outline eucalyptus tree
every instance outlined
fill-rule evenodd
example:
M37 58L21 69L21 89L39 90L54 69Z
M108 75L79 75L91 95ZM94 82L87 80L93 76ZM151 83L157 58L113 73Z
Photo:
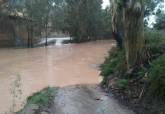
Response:
M161 3L165 2L163 1L165 0L144 0L144 19L146 27L148 24L149 18L150 20L150 15L156 15L157 11L160 11L161 9L160 5L161 7Z
M132 0L124 2L124 34L124 44L126 56L127 65L127 69L129 69L139 62L141 61L144 47L144 31L143 27L144 11L144 5L143 0Z
M156 6L160 5L160 3L164 2L164 0L144 0L144 17L149 16L149 15L154 14L155 8L157 7L159 9L161 8Z
M66 21L67 25L66 28L68 32L69 30L70 35L78 42L89 40L91 40L99 36L100 34L100 30L99 30L101 26L101 8L102 0L66 0L67 5L66 12Z
M50 13L50 20L52 27L52 29L56 31L65 32L66 24L65 20L66 16L66 4L65 0L59 0L55 2L54 1L52 9Z
M118 44L120 43L118 39L123 38L123 45L125 52L125 56L127 65L127 69L129 69L133 67L133 66L141 63L143 58L144 46L144 23L144 17L146 17L154 12L155 8L159 5L159 3L163 1L164 0L111 0L112 18L112 31L116 40L117 40ZM124 31L123 37L118 37L120 36L119 33L123 31L119 29L120 27L125 29L124 30L123 33ZM120 23L124 23L122 25L118 24Z
M122 0L110 0L111 4L111 16L112 14L111 18L112 28L112 32L113 36L117 43L117 46L120 48L122 48L123 44L122 43L123 37L124 37L122 33L123 33L123 4Z
M37 24L40 32L44 31L45 33L46 42L45 44L47 47L48 43L47 45L48 29L48 25L50 21L50 13L54 3L57 1L55 0L26 0L25 7L26 7L25 10L26 8L25 14L27 17L33 19Z
M124 5L123 3L127 1L125 0L110 0L111 4L111 10L112 20L111 18L112 22L112 33L117 42L118 46L118 47L122 48L123 44L123 42L122 44L124 38L123 19L123 11ZM144 11L144 21L147 26L148 24L150 14L151 15L155 13L155 10L156 8L159 9L158 5L164 1L162 0L143 0L144 2L143 1ZM135 0L129 0L133 2Z
M111 21L110 18L111 20L111 15L110 10L111 12L111 7L106 7L106 8L102 10L102 27L103 25L102 32L103 32L102 35L104 38L110 38L112 35L112 25L111 27L112 23Z

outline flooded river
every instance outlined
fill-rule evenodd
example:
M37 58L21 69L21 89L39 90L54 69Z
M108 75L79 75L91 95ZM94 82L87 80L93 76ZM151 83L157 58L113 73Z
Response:
M25 101L26 97L31 95L31 94L44 88L48 86L57 86L61 87L78 84L94 84L99 83L99 72L96 66L103 62L108 50L115 44L111 41L94 41L96 42L91 42L79 44L71 44L56 46L52 46L44 47L29 49L0 49L0 106L0 114L3 114L9 110L12 104L12 93L11 95L12 84L18 75L21 77L20 84L21 82L21 88L20 86L22 92L21 97L17 103L19 104L15 105L20 108L20 104L21 104Z

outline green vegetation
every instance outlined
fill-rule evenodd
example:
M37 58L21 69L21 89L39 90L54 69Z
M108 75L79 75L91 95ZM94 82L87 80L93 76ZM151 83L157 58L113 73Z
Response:
M100 74L103 78L104 79L102 83L105 86L111 89L113 93L121 98L125 98L128 103L135 108L137 106L144 108L144 110L146 106L150 109L150 107L157 105L155 102L159 104L163 104L165 99L165 46L165 39L164 35L165 33L155 31L145 32L145 49L146 56L145 61L139 65L134 66L132 69L126 70L125 66L126 68L124 57L124 50L116 48L113 48L109 53L109 55L101 66L101 74ZM158 109L153 109L144 111L144 114L154 114L154 110L159 110L159 106ZM134 101L135 102L140 105L134 105ZM148 113L148 112L152 111L151 112L153 111L153 113Z
M165 45L165 33L163 32L149 31L151 32L145 32L146 46L147 50L148 48L151 54L158 54L159 55L163 53L164 51L164 49L163 49Z
M23 109L18 112L14 113L17 114L21 114L24 109L30 105L34 104L40 107L50 105L51 101L52 102L55 95L57 91L57 88L53 87L48 87L46 88L45 88L42 90L33 94L33 95L27 98L26 104Z
M102 1L100 0L66 0L67 5L66 6L66 19L67 27L66 29L73 38L74 41L79 42L91 40L97 39L101 34L102 25L101 21L102 22L101 14L102 12L101 7Z
M126 88L126 87L128 84L128 80L124 79L119 79L115 81L115 85L120 89L122 89Z
M35 93L31 96L27 98L27 104L32 104L43 105L48 104L51 99L52 95L53 97L57 89L52 87L53 88L50 87L48 87L44 89L36 93Z
M157 14L156 23L154 24L154 28L156 28L158 30L165 30L165 13L160 11L161 12Z
M124 50L122 49L114 48L110 50L109 53L108 58L107 56L104 62L101 66L101 71L100 75L104 77L105 78L109 76L115 72L115 71L120 70L119 67L121 67L124 63ZM164 53L165 49L164 51L165 43L165 33L161 32L152 31L150 32L145 32L145 38L146 42L145 46L147 50L148 50L151 55L149 56L154 56L152 57L158 56ZM141 72L140 70L139 73Z
M111 24L111 19L110 21L111 16L110 11L111 13L111 8L109 7L105 8L107 9L102 10L102 37L107 39L111 37L112 37L112 31L111 33L112 29Z
M6 20L7 17L11 15L14 17L17 17L23 19L30 20L25 22L24 26L27 28L27 32L29 36L28 41L28 47L30 47L30 43L34 43L31 41L35 40L35 37L46 38L46 42L45 45L49 45L47 43L47 37L51 35L53 32L62 33L66 34L71 36L74 42L81 42L85 41L101 39L106 38L110 38L111 36L111 22L109 18L111 17L110 13L110 8L105 9L102 9L102 0L21 0L23 1L17 0L7 0L5 1L0 1L0 20L2 19Z
M100 65L101 71L100 75L103 76L103 83L105 83L105 82L109 76L115 72L120 68L123 63L124 57L124 51L116 48L114 48L109 51L109 55L106 59L104 63L103 65L102 63L101 67Z
M165 98L165 54L162 55L155 60L150 64L150 67L148 71L149 72L148 81L148 85L150 94L154 96L154 97L158 97Z

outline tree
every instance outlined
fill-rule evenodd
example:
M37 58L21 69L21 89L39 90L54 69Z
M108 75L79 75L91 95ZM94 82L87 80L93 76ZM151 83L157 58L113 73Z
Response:
M164 2L164 0L144 0L144 16L145 26L149 25L148 24L150 14L151 15L155 15L156 13L155 9L157 8L157 11L161 9L161 7L159 7L160 4Z
M65 22L66 16L66 5L65 0L58 0L55 4L54 2L52 9L50 13L50 21L52 25L52 29L58 32L58 31L63 32L65 32L66 24L66 20Z
M127 70L133 67L137 62L141 61L141 57L143 53L144 41L143 25L144 13L144 5L143 0L111 0L112 16L112 31L117 42L120 47L122 46L121 40L121 36L118 34L123 30L119 29L120 27L124 26L124 35L123 46L125 51L125 55L127 66ZM119 23L123 23L124 24L119 24ZM123 20L125 21L122 21Z
M154 11L157 6L161 3L165 1L163 0L144 0L144 7L145 5L144 10L144 17L148 16L155 13L154 12ZM159 8L158 7L158 9L159 9Z
M100 33L101 19L101 5L102 1L100 0L66 0L67 6L66 21L67 25L66 27L70 34L72 38L73 36L75 41L76 40L78 42L84 41L91 40L97 37L99 37Z
M111 17L111 12L110 14L111 9L112 8L108 7L107 8L102 10L102 23L103 29L102 30L103 34L102 32L102 37L106 38L110 38L112 36L111 32L112 34L112 25L111 27L112 24L110 19Z
M128 69L129 69L139 62L143 61L142 60L144 43L144 35L143 31L144 19L146 23L146 17L150 15L155 13L155 8L164 0L111 0L112 18L112 32L116 40L119 47L122 47L122 43L124 46L126 56L127 68ZM122 33L122 30L124 33L124 35L119 33ZM121 28L124 27L124 30ZM123 44L122 42L123 40Z
M123 22L123 12L124 2L126 2L126 0L110 0L111 4L111 8L112 20L111 18L112 22L112 32L113 36L117 43L118 47L122 48L123 42L122 44L124 37ZM146 27L148 24L150 14L151 15L155 13L155 8L163 2L163 0L142 0L144 1L143 5L144 3L144 20ZM134 0L130 0L132 1Z
M137 62L142 61L140 60L141 58L143 53L144 43L144 34L143 27L144 9L144 5L143 0L131 0L129 1L125 1L124 4L124 31L125 35L124 40L124 44L126 56L127 65L127 69L129 69L133 67Z
M122 48L123 43L122 45L123 35L123 33L122 35L123 31L123 15L122 13L123 9L122 5L122 1L116 0L111 0L111 8L112 20L111 18L112 22L112 32L113 36L117 43L117 46L120 48Z
M158 14L157 13L156 24L155 23L154 28L156 28L158 30L165 30L165 13L163 12Z
M55 0L26 0L25 7L26 7L25 16L34 20L37 24L40 32L44 31L45 33L46 42L45 44L47 47L48 43L47 45L48 29L48 25L50 21L50 13L53 6L53 3L55 3Z

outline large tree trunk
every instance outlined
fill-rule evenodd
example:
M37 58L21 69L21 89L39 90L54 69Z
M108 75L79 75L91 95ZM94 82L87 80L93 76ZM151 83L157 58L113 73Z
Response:
M117 43L117 46L120 48L122 48L122 41L123 37L121 33L124 31L120 30L120 29L124 27L122 25L123 23L122 19L123 20L122 10L121 6L120 8L117 0L110 0L111 2L111 8L112 20L111 18L112 24L112 34Z
M144 38L143 21L143 0L124 0L124 33L125 33L124 44L126 53L127 69L129 69L138 63L141 59L143 51L144 43Z

